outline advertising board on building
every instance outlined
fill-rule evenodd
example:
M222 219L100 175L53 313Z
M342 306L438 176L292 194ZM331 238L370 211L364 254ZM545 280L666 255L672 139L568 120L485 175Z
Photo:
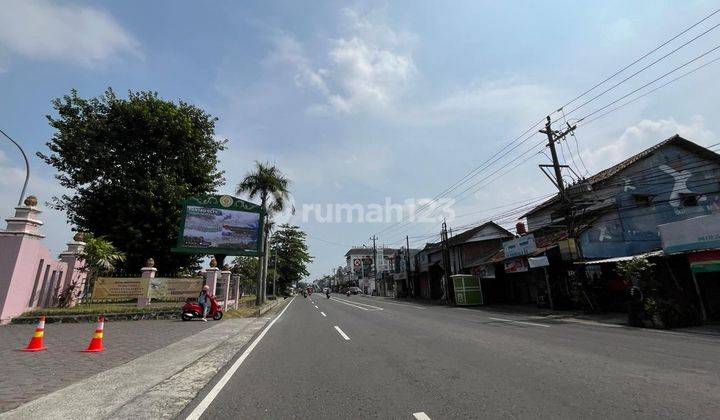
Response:
M527 272L529 269L525 258L512 258L504 261L504 269L505 273L514 273Z
M509 258L527 255L533 252L537 249L534 236L533 234L528 234L502 243L506 259Z
M688 251L716 248L720 248L720 213L717 213L665 224L658 225L660 233L663 250L666 254Z
M177 247L172 251L187 253L257 256L260 252L260 234L263 222L261 206L230 196L224 195L189 199L182 202L182 215Z

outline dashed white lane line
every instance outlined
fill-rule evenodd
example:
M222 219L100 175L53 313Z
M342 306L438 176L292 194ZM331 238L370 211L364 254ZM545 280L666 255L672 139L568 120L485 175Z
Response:
M423 412L416 412L418 413L413 413L413 415L416 419L421 420L431 420L429 416Z
M317 309L319 309L317 305L313 306Z
M323 312L321 310L321 315L324 317L328 316Z
M526 325L542 327L549 328L550 326L548 325L536 323L521 321L510 319L503 318L489 317L489 319L497 321L506 322L516 323Z
M364 310L368 311L371 310L382 310L384 309L376 306L365 304L356 304L352 302L342 299L334 297L330 299L350 306L351 306ZM372 309L367 309L369 308L374 308ZM359 306L362 305L364 306Z
M334 326L334 327L341 336L346 340L350 340L350 338L341 330L339 326Z
M198 420L203 414L217 396L253 350L266 334L271 327L279 320L292 303L292 299L285 307L262 331L257 337L245 350L242 354L232 365L228 370L188 416L185 420Z

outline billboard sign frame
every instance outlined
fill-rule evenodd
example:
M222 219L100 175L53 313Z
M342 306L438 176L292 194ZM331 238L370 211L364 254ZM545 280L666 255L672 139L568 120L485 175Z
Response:
M171 252L196 254L217 255L246 256L257 257L261 255L262 239L262 235L264 231L264 212L261 206L238 198L227 195L213 195L211 196L183 200L179 203L182 206L177 246L171 249ZM185 224L188 210L188 206L193 206L213 209L239 211L250 213L257 213L259 220L257 236L257 245L256 249L221 248L210 248L185 246L183 242L183 234L185 230Z

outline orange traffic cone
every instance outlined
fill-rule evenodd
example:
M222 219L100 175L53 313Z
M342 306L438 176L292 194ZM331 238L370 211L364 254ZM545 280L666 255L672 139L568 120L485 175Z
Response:
M98 323L95 331L87 349L81 350L83 352L98 352L103 351L103 338L104 320L104 316L99 316Z
M40 317L36 326L36 329L27 347L23 349L20 349L20 351L31 352L35 352L44 350L48 349L44 345L44 334L45 316L40 316Z

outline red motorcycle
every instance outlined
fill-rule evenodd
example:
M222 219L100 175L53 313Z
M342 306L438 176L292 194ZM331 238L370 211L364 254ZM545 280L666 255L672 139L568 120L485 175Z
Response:
M181 319L184 321L189 321L196 318L200 320L203 316L203 307L195 301L188 299L181 309ZM207 297L210 301L210 306L207 317L212 318L214 320L220 320L223 316L222 308L218 303L214 296L210 295Z

